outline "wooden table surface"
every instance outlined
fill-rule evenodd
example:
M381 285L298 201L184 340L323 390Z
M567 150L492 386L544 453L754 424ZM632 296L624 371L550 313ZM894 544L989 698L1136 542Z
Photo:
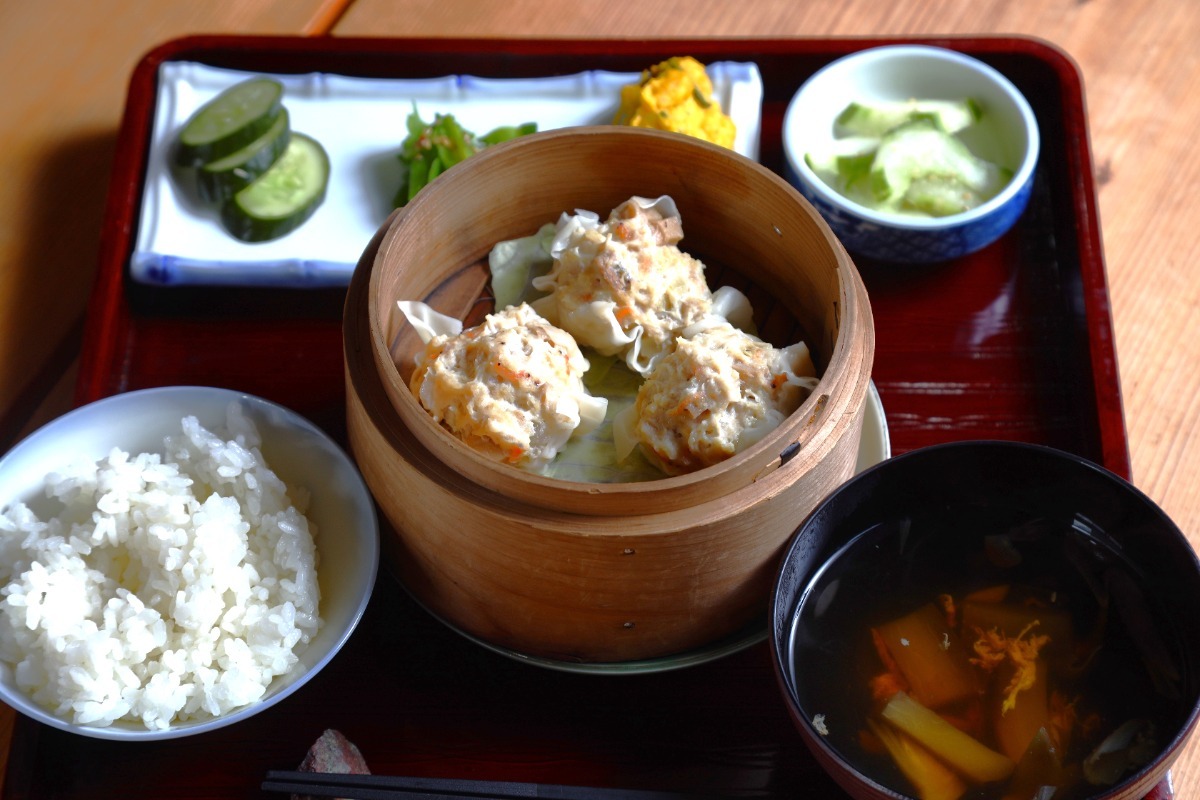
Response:
M195 32L352 36L583 37L616 38L843 36L847 35L1026 34L1049 40L1075 58L1084 76L1106 259L1134 481L1200 544L1200 338L1192 334L1200 313L1200 205L1192 197L1200 181L1200 149L1194 145L1200 124L1200 4L1192 0L852 0L831 3L812 0L658 0L651 2L564 3L539 0L214 0L203 2L138 0L80 3L75 0L0 3L0 74L6 75L5 110L0 119L0 440L3 451L24 432L71 407L83 313L95 269L103 207L129 75L145 51L166 40ZM1194 741L1174 768L1177 797L1200 797L1200 741Z

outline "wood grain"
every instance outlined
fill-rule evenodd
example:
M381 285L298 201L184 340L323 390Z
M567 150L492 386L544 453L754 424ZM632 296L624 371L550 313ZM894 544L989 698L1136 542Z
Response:
M415 437L471 483L502 496L535 504L545 509L608 518L619 508L618 516L695 513L693 507L765 478L780 462L779 453L794 444L802 447L788 470L820 471L820 459L845 402L850 418L858 420L874 350L874 331L858 276L844 250L809 214L794 207L790 187L767 169L725 156L729 151L699 142L687 148L663 132L618 130L599 125L585 132L548 132L534 148L521 142L468 161L435 183L395 221L384 238L371 275L369 309L376 368L393 407ZM486 282L486 270L461 269L486 253L493 244L535 229L566 207L613 209L630 196L629 186L652 186L676 200L682 218L703 218L707 225L688 234L689 252L708 264L754 264L753 273L729 282L768 293L809 332L804 338L825 364L823 388L805 401L802 411L762 437L761 442L737 458L673 480L595 485L567 482L508 468L445 433L413 396L409 369L420 343L398 350L390 339L397 297L432 302L439 311L461 319L478 298L453 289ZM760 326L774 307L758 306ZM508 197L521 197L521 203L505 203ZM755 226L746 220L770 220Z
M377 255L368 249L346 297L345 328L349 439L353 454L394 533L392 567L423 604L464 631L520 652L564 660L617 662L664 657L737 632L759 615L782 547L795 529L795 515L805 513L854 472L874 350L874 330L864 286L845 253L809 213L792 203L789 187L768 171L704 142L685 146L667 133L600 127L545 133L537 143L521 142L471 158L430 185L381 236ZM754 265L747 278L794 310L827 360L820 385L799 410L747 451L718 465L670 480L607 484L573 483L534 475L483 456L435 424L395 365L388 333L397 298L418 299L461 319L479 294L452 290L462 281L475 288L482 270L462 269L496 243L535 229L566 207L610 209L625 201L630 186L651 186L676 200L682 218L703 219L707 225L686 237L705 264L737 263ZM799 447L785 466L779 453Z
M83 4L66 0L0 3L0 73L10 77L5 81L5 112L0 117L0 257L0 442L3 446L70 408L83 315L95 268L107 185L129 74L145 52L162 41L193 32L323 33L337 20L346 3L333 0L219 0L204 3L125 0L101 4ZM0 716L0 783L7 767L13 712L5 706Z
M6 3L0 6L0 63L6 76L5 113L0 118L0 262L0 421L0 440L7 442L69 363L80 337L80 323L95 266L108 176L130 71L146 51L163 40L195 31L299 33L325 5L319 0L193 3L114 2L98 6L59 0L34 3Z
M318 33L331 27L334 35L528 37L535 36L645 38L654 37L1028 34L1053 42L1076 59L1085 78L1113 313L1135 483L1161 505L1195 541L1200 541L1200 342L1191 333L1200 321L1200 280L1196 268L1200 211L1190 195L1200 180L1200 159L1193 144L1200 117L1193 87L1200 86L1200 5L1189 0L916 0L821 2L814 0L671 0L566 4L542 0L219 0L203 3L124 0L87 4L64 0L0 3L0 62L7 76L5 113L0 120L0 365L0 442L70 407L71 359L78 346L81 316L94 270L104 196L129 72L145 50L170 37L205 32ZM1174 770L1179 797L1200 797L1200 746L1192 743ZM0 735L0 760L8 753L7 742Z

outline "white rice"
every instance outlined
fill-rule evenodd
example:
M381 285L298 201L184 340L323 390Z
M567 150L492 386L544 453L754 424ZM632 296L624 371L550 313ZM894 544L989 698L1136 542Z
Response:
M11 665L20 688L53 713L79 724L106 727L119 720L163 730L175 723L216 717L262 698L272 680L291 671L320 626L314 528L302 513L308 499L290 491L262 459L258 430L235 403L229 407L226 431L209 432L193 416L182 419L182 433L165 437L162 453L130 455L116 448L100 462L75 463L45 477L50 513L42 520L24 503L13 504L0 514L0 657Z

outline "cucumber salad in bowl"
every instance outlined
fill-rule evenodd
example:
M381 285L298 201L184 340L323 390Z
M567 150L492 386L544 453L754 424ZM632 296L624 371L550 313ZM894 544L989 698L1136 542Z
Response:
M851 102L834 121L835 137L830 148L805 154L806 161L816 174L841 194L871 209L944 217L974 208L996 195L1012 178L1012 171L976 155L958 135L976 123L983 114L980 104L970 97L958 100L919 100Z
M809 77L789 102L783 129L786 177L821 214L844 246L856 256L896 264L938 263L957 259L993 244L1019 221L1031 196L1041 144L1037 121L1030 103L1007 77L985 62L951 49L917 45L890 45L860 50L829 63Z

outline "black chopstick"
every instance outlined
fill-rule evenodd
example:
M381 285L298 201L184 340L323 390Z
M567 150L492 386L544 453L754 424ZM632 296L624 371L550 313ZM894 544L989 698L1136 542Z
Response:
M606 788L534 783L373 775L358 775L296 771L269 771L261 787L264 791L283 792L320 797L345 798L349 800L480 800L511 800L515 798L546 798L552 800L715 800L714 796L667 791Z

